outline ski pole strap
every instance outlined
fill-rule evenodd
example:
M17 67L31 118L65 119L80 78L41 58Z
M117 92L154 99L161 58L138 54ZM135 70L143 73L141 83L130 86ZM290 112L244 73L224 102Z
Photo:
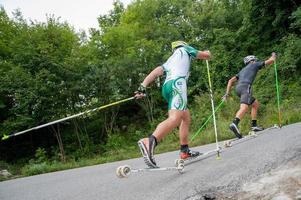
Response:
M190 141L191 142L196 138L194 137L198 136L201 131L205 128L208 123L212 118L213 116L213 112L206 120L202 125L192 137ZM214 113L215 113L221 108L224 103L224 101L223 99L215 109Z
M278 113L279 127L281 127L281 116L280 101L280 97L279 86L278 79L277 66L276 61L274 61L275 77L276 87L277 103L278 109Z
M2 140L5 140L11 137L17 136L28 132L34 130L35 130L51 125L65 121L71 119L84 115L101 110L118 104L129 101L135 99L135 97L132 97L125 99L112 103L96 108L70 116L57 120L44 124L19 132L10 134L11 135L4 135L2 138Z

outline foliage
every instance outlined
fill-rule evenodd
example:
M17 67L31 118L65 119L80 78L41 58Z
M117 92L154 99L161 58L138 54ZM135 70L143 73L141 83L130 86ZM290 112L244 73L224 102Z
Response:
M201 1L191 0L135 0L127 8L117 0L109 14L98 16L99 30L91 28L89 39L82 33L78 33L66 22L62 22L53 16L48 17L46 22L28 22L23 19L21 11L16 11L13 18L9 18L4 8L0 8L0 126L1 134L10 134L132 96L140 82L154 67L162 64L171 54L170 43L175 40L184 40L196 48L202 50L209 49L213 56L210 64L217 105L224 91L228 80L241 70L243 57L249 54L255 54L262 60L267 59L273 50L279 54L277 61L284 122L289 123L300 121L301 75L301 40L300 36L301 26L301 9L299 1L243 0L205 0ZM68 164L56 163L62 156L62 148L67 156L67 161L78 162L85 157L101 156L103 162L115 159L121 159L127 156L126 152L136 152L136 140L150 134L157 124L166 117L166 107L161 95L162 77L148 89L149 96L145 100L128 102L124 105L115 106L74 120L61 123L59 127L46 127L0 143L1 159L13 164L18 161L29 163L23 168L23 174L33 174L65 168ZM195 132L210 113L210 106L205 63L198 61L193 61L189 83L189 102L193 121L190 131ZM261 102L259 118L265 126L275 123L276 110L274 67L270 66L260 71L253 87L256 96ZM229 138L228 125L238 107L238 99L234 96L224 107L218 116L219 126L223 134L222 139ZM159 152L178 148L177 136L175 131L160 144ZM192 145L214 142L214 136L210 134L201 134ZM54 132L60 132L61 140L60 149L57 144ZM245 132L250 124L247 117L242 123L242 128ZM211 133L212 128L209 124L204 132ZM69 164L73 167L78 165Z
M47 157L45 149L41 148L39 148L36 150L35 157L35 161L33 162L37 163L40 163L47 162Z

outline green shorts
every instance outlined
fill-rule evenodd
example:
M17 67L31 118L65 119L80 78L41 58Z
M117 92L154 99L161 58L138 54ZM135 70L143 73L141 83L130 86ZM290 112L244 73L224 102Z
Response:
M180 77L175 79L167 81L163 86L162 89L162 94L164 98L168 103L168 110L172 109L179 110L186 110L187 108L187 86L185 77Z

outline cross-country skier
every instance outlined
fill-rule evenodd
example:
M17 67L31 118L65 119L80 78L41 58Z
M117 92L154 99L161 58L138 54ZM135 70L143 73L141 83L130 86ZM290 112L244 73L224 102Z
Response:
M145 163L150 167L153 168L157 167L154 157L154 150L159 141L163 138L175 128L179 126L180 150L180 157L183 159L190 157L198 156L200 153L189 149L188 145L189 125L190 127L191 118L190 113L187 107L187 83L191 61L193 59L209 59L211 55L209 51L199 51L182 41L176 41L171 43L172 49L172 54L164 64L155 68L143 81L136 92L135 98L143 98L146 94L146 88L159 76L166 74L166 78L162 88L162 94L164 98L168 103L168 118L160 123L152 134L148 138L144 138L138 141L138 145L144 158Z
M251 127L251 131L262 131L264 128L257 126L257 113L259 106L259 101L252 96L252 85L254 81L258 71L264 67L273 63L276 58L276 54L272 52L272 56L268 60L264 61L259 61L254 55L250 55L244 58L244 62L245 66L238 74L234 76L228 81L226 93L224 96L224 100L226 100L230 93L232 87L235 82L238 81L238 83L236 86L236 92L240 100L240 108L235 117L229 128L238 138L243 138L239 130L238 125L240 121L248 110L249 106L251 106L251 120L252 118Z

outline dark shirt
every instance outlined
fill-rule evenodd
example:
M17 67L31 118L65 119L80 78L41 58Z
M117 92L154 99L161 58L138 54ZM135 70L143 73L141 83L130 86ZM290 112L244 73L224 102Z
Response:
M238 84L243 83L252 84L255 79L257 73L265 64L265 62L261 61L256 61L258 62L250 63L243 68L236 76L239 81Z

